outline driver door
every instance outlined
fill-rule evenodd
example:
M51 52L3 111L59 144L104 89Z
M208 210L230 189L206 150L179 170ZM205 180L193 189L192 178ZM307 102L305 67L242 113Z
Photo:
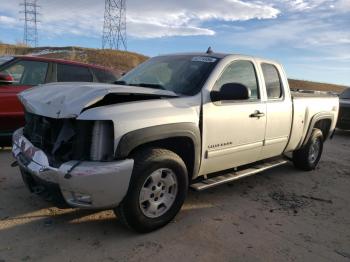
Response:
M225 68L213 87L213 90L219 90L221 86L227 83L236 83L241 84L249 88L251 92L250 99L243 100L212 102L203 103L203 155L200 173L205 174L211 173L251 163L259 160L264 140L266 123L266 104L261 101L261 92L258 81L255 62L248 60L237 60L232 62Z

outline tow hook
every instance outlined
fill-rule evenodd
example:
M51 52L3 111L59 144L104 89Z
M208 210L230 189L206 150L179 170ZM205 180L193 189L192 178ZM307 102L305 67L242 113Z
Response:
M18 166L18 162L17 161L13 161L15 162L11 163L11 167L17 167Z
M79 161L77 162L68 170L64 176L65 179L69 179L73 176L70 174L72 172L74 168L75 168L82 163L80 162L82 161Z

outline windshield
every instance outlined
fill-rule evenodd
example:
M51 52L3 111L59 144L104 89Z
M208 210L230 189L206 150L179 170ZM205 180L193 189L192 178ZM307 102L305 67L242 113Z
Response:
M193 95L199 92L207 78L219 60L218 58L211 57L203 55L204 56L186 55L177 55L173 56L161 56L150 59L128 73L115 83L120 84L138 86L161 89L172 91L178 94L187 95Z
M341 99L350 99L350 88L349 88L345 90L340 96Z

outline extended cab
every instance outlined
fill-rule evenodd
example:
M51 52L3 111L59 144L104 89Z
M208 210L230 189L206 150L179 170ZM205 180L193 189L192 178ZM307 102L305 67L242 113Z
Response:
M72 207L89 208L113 208L123 222L139 232L147 232L164 226L178 213L185 199L188 187L201 190L248 176L285 163L291 159L297 168L308 171L314 169L321 157L324 141L331 136L337 122L339 99L335 96L291 93L285 72L280 64L269 60L240 55L218 54L209 52L159 56L151 59L140 65L121 78L116 85L89 83L50 84L23 92L18 96L26 109L26 125L13 134L13 154L19 165L24 180L31 190L39 193L47 191Z
M113 83L118 78L114 72L107 68L95 65L88 64L64 60L34 56L15 56L11 57L8 56L4 57L0 57L0 146L6 146L11 144L12 132L25 124L23 108L16 95L22 91L37 85L52 82L74 82L79 81L94 82Z

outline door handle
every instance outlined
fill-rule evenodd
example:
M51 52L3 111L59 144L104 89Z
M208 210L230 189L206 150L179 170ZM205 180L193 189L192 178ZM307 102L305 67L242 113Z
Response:
M250 117L253 118L260 118L265 116L266 115L258 110L257 109L254 113L250 114Z

